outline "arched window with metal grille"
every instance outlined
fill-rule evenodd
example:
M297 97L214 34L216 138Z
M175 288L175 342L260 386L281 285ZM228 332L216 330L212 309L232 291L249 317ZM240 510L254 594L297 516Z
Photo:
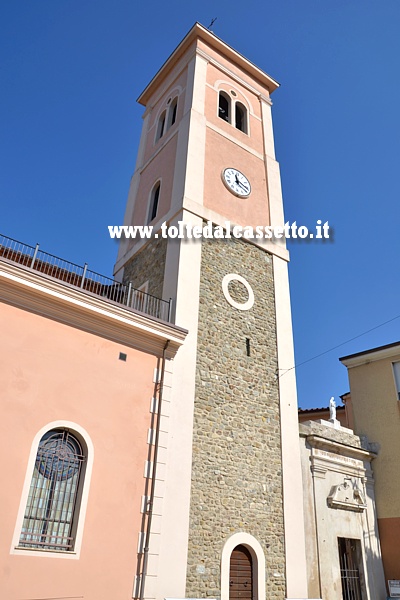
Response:
M24 516L18 547L59 551L73 551L79 511L81 494L87 457L87 453L79 439L68 430L59 428L51 430L45 433L39 443L27 501Z

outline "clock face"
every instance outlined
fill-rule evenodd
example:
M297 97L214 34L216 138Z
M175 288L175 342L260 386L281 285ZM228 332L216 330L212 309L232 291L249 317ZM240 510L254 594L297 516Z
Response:
M243 173L238 170L234 168L226 168L222 173L222 178L224 183L228 189L238 197L248 197L251 192L251 186L249 181Z

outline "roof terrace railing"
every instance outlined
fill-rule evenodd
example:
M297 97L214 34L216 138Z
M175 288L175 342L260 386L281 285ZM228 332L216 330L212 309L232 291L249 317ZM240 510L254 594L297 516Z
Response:
M169 322L171 315L170 307L171 301L164 300L151 295L143 291L133 288L131 284L126 285L88 269L88 265L80 266L40 250L38 243L35 247L24 244L6 236L0 235L0 257L24 266L53 278L59 280L86 291L134 310L139 311L153 317Z

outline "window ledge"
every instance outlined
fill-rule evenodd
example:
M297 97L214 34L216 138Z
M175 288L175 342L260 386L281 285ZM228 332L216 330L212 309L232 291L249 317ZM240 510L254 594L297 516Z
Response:
M14 551L19 554L26 553L37 555L45 555L43 554L52 555L62 556L69 557L76 557L77 555L76 551L69 551L53 549L48 549L32 548L21 546L15 546Z

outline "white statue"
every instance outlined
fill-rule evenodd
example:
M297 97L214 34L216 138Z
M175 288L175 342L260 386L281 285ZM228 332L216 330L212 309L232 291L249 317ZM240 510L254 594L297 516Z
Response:
M335 397L331 397L329 403L330 416L330 420L336 420L336 404L334 398Z

